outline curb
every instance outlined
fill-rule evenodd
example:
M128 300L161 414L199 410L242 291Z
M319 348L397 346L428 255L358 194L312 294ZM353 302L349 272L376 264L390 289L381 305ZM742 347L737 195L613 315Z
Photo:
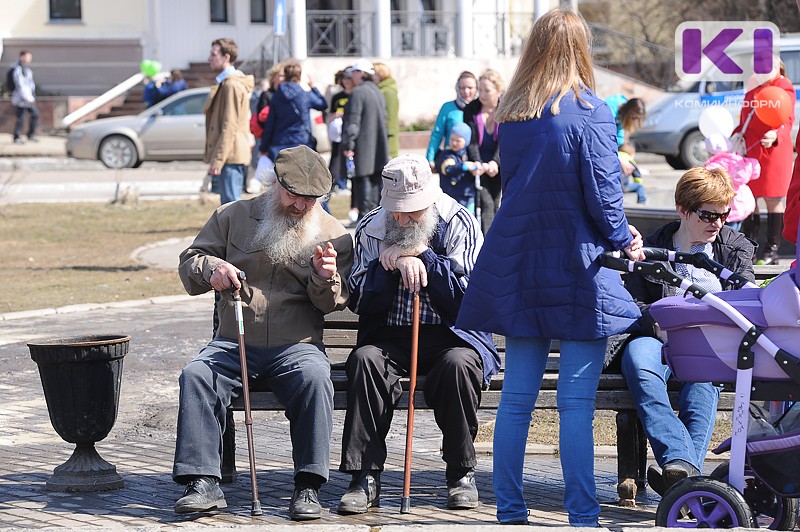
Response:
M13 312L0 314L0 321L8 321L38 317L57 314L68 314L96 310L129 308L150 305L168 304L182 302L202 298L213 299L213 292L196 296L183 295L165 296L161 296L145 299L103 303L92 303L71 305L53 308L47 308L24 311Z

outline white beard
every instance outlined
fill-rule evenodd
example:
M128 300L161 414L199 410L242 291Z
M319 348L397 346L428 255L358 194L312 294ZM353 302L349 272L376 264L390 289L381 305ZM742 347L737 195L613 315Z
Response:
M386 211L386 228L385 243L387 246L396 245L402 249L412 249L420 245L428 245L436 229L438 220L438 214L435 206L431 206L425 212L420 219L418 223L411 221L406 225L400 225L393 217L391 212Z
M279 197L276 191L273 187L265 193L266 199L263 217L257 227L254 242L258 247L264 249L273 264L287 264L291 261L299 261L299 259L307 259L313 255L313 251L319 240L320 230L320 212L321 208L318 203L300 219L288 215L280 204Z

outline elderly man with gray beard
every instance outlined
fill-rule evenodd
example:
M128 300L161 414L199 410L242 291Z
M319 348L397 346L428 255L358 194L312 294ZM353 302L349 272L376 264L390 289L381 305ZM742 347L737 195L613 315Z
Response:
M411 310L414 291L420 293L420 324L418 358L418 373L426 375L425 400L434 410L435 419L443 434L443 459L446 463L447 505L448 509L469 509L479 505L474 475L476 460L473 442L478 428L477 412L482 388L499 369L500 361L490 333L458 329L454 325L469 277L482 244L482 235L475 219L467 210L440 190L438 177L432 175L428 161L420 155L402 155L389 161L382 171L383 187L380 207L367 214L356 227L354 267L349 282L351 296L349 306L359 317L357 345L345 364L349 383L340 470L352 474L352 480L338 507L339 514L358 514L380 504L380 476L387 456L386 441L394 410L401 396L400 378L408 374L411 348Z
M354 259L352 238L338 221L322 210L318 199L329 192L332 180L323 157L304 145L280 151L275 161L275 179L263 195L227 204L217 209L190 246L180 257L179 274L188 294L195 295L214 289L223 295L217 310L220 324L215 337L184 369L180 378L180 402L173 479L187 488L175 505L176 513L200 512L227 507L220 487L222 436L225 430L226 410L232 399L243 393L238 348L238 329L230 289L241 288L249 378L266 380L285 407L289 419L294 462L294 488L288 512L293 521L320 518L319 489L328 478L333 399L329 364L322 341L325 314L346 307L349 293L346 280ZM242 284L238 277L240 270L247 274Z

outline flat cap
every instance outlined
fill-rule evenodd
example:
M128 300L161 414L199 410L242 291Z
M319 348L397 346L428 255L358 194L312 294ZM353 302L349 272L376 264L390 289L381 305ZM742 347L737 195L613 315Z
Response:
M278 181L287 191L298 196L313 197L320 197L329 193L332 185L332 177L325 161L317 152L304 145L283 149L278 154L275 160L275 171Z

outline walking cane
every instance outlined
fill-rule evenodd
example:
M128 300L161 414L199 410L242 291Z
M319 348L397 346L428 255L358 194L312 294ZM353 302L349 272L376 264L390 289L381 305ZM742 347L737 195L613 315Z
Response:
M410 487L412 460L412 451L414 424L414 401L416 389L420 311L420 306L419 293L415 292L413 298L412 325L412 334L410 364L410 379L405 456L403 492L401 502L401 513L405 514L410 512Z
M248 373L246 357L244 327L242 311L242 301L239 289L233 289L233 296L235 307L235 313L238 326L238 340L243 391L245 419L249 459L251 481L252 499L251 516L262 516L262 511L258 495L253 435ZM238 276L242 283L246 278L244 272L239 271Z

